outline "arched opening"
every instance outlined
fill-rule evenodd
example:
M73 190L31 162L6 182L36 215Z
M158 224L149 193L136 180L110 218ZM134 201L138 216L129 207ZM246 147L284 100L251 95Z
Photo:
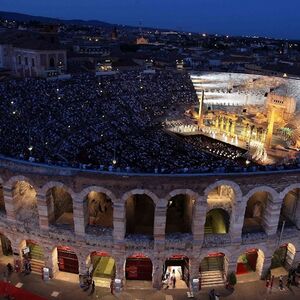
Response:
M10 257L8 256L12 256L13 252L11 244L11 242L4 234L0 233L0 244L1 242L0 249L0 253L1 261L3 260L3 256Z
M199 270L201 283L201 287L207 287L220 285L224 285L224 283L228 266L228 260L224 253L218 252L214 253L211 253L207 256L201 261Z
M55 278L59 280L62 280L72 282L78 282L79 278L77 274L79 274L79 264L77 256L75 252L70 247L66 246L57 246L59 247L55 247L52 253L53 273L55 274Z
M91 274L96 286L109 288L111 284L111 281L114 280L115 276L116 270L115 260L106 252L94 251L89 255L87 265L88 263L89 269L89 273Z
M14 207L15 212L17 220L23 222L25 226L30 226L39 227L39 217L37 205L36 192L32 185L25 181L17 181L13 186L12 192Z
M297 212L299 212L300 204L299 200L300 198L300 189L294 189L286 194L283 201L280 213L280 216L278 226L278 230L281 230L284 221L284 227L292 227L297 226L298 230L300 227L300 223L298 220L297 216L298 216Z
M229 203L231 204L234 202L236 197L235 192L231 186L227 185L220 185L218 186L209 192L207 200L208 202L208 204L214 204L212 205Z
M4 193L2 184L0 184L0 215L1 213L4 214L6 213L5 204L4 197Z
M73 212L73 203L71 195L62 187L53 187L47 191L48 215L49 213L49 223L56 226L62 227L66 229L74 229Z
M153 237L154 225L154 219L155 205L152 199L148 196L144 194L139 195L134 195L127 199L126 204L126 235L137 234L144 235Z
M216 208L209 211L206 216L206 220L204 230L205 230L205 234L225 234L229 232L230 217L227 211L223 210L225 209Z
M55 66L55 61L53 57L52 56L49 60L49 66L50 68L54 68Z
M32 240L23 240L20 245L23 261L23 269L29 273L32 272L36 274L42 275L42 271L43 267L45 267L44 255L44 251L42 247L36 242Z
M255 194L251 196L247 203L247 205L244 218L244 222L243 226L242 231L243 234L252 233L264 232L264 226L265 224L264 219L267 205L270 194L267 192L256 192Z
M289 270L292 266L296 252L295 246L290 243L286 243L288 244L283 244L279 247L277 248L272 257L271 264L271 274L275 276L275 277L279 277L281 275L287 275Z
M193 200L187 195L180 194L173 197L168 201L168 204L166 220L166 234L181 233L191 233L192 220L193 210Z
M239 282L252 281L258 280L260 278L261 272L263 265L264 255L262 251L258 249L254 248L250 248L252 249L247 249L244 253L239 256L237 263L236 275Z
M91 233L99 234L100 233L112 233L113 225L113 204L110 198L106 194L98 192L92 191L86 197L84 209L86 218L85 217L86 223L86 232Z
M137 254L130 256L126 259L125 268L125 276L126 280L133 281L131 280L148 281L152 281L152 270L153 268L151 259L143 254Z
M189 258L183 255L173 255L168 258L165 262L163 269L163 284L165 288L173 288L182 289L180 288L186 289L189 285L190 274L189 273Z

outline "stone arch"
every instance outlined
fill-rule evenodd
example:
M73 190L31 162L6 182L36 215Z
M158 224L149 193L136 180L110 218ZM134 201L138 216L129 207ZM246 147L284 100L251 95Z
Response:
M251 245L250 245L242 247L239 251L238 256L236 260L236 267L235 271L237 275L243 275L248 273L255 272L256 274L257 280L261 277L264 266L265 261L265 247L251 247Z
M48 219L50 224L57 226L63 226L70 229L74 229L74 221L73 217L74 205L76 195L73 191L61 182L50 182L45 185L41 188L42 193L45 193L46 197L47 206L48 212Z
M0 256L4 255L7 256L11 256L13 253L13 249L12 245L13 237L8 234L2 234L2 232L0 232Z
M123 195L121 199L122 199L122 202L126 202L126 201L130 196L139 195L146 195L151 198L155 205L157 205L158 204L160 200L155 193L154 193L147 189L134 189L129 191L124 194Z
M12 201L15 215L17 220L23 222L25 226L29 226L38 227L39 225L39 218L37 198L37 192L34 188L29 182L25 180L24 181L25 177L18 178L24 180L11 181L12 195Z
M125 278L127 280L138 280L151 281L153 280L154 264L154 260L149 257L150 256L143 254L145 253L137 253L126 257L124 264Z
M21 175L16 175L18 176L14 176L10 178L8 178L10 179L3 184L6 187L12 188L15 183L20 181L24 181L27 182L34 187L36 191L38 191L38 187L36 187L35 188L35 183L28 177Z
M52 271L53 275L56 275L59 271L71 273L78 274L80 270L80 262L79 260L81 256L78 252L75 247L71 246L67 246L60 243L60 244L56 245L51 248ZM71 261L66 264L65 265L65 260L69 260ZM63 255L65 251L66 255ZM67 266L67 270L65 267L63 266Z
M83 199L84 224L86 232L95 233L97 232L100 233L106 232L113 229L113 204L116 203L116 198L112 192L104 188L93 186L83 190L79 195L79 200Z
M267 192L271 195L272 199L272 201L276 201L278 197L278 194L276 190L271 187L267 186L259 186L250 190L243 198L243 202L247 202L249 198L253 196L255 193L260 192Z
M154 224L155 212L156 204L159 200L155 194L147 190L137 189L126 193L123 197L125 204L126 226L126 234L140 234L149 236L153 238L154 232ZM150 197L154 197L154 199Z
M93 191L105 194L110 198L113 203L117 202L117 199L113 192L106 188L101 187L97 186L90 186L84 189L79 193L78 198L82 200L83 201L87 194L88 194Z
M166 234L179 233L192 233L192 223L194 212L194 205L198 195L194 192L190 190L178 189L170 192L166 198L167 202L166 223L165 230Z
M76 198L76 194L75 193L72 189L62 182L58 181L51 181L49 182L48 182L44 185L41 187L40 192L41 194L46 195L49 189L53 188L54 187L58 187L63 188L71 195L72 199L74 199Z
M90 252L86 259L86 262L89 274L92 274L93 279L95 282L96 286L109 288L111 283L111 279L115 278L116 272L116 261L112 256L111 254L105 251L94 251Z
M244 204L245 205L244 216L244 221L243 225L242 232L247 234L252 233L256 233L263 232L267 233L269 223L272 221L269 215L272 209L271 208L274 202L272 202L277 200L278 194L274 189L266 186L260 186L255 188L248 192L248 194L243 198L246 200Z
M206 220L204 228L205 232L205 234L225 234L229 232L230 224L230 214L225 209L221 208L213 208L208 211L206 215Z
M281 206L279 220L278 225L278 229L279 231L282 227L283 222L285 222L285 227L292 227L296 226L299 230L300 226L299 216L300 212L300 185L298 182L297 184L293 184L289 186L280 193L279 197L281 202Z
M294 244L289 242L287 243L281 243L274 251L272 256L271 265L271 270L275 268L282 267L287 270L289 270L293 265L296 254L296 248Z
M5 214L6 214L5 202L4 195L4 190L2 178L0 176L0 213Z
M235 197L239 202L242 197L242 192L240 186L236 183L232 181L228 180L219 180L215 182L214 183L209 185L204 191L205 198L207 199L209 193L213 190L219 186L227 186L231 187L235 194Z

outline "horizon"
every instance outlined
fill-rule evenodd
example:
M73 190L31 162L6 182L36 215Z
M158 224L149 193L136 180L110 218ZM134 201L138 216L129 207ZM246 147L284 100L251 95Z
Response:
M20 3L15 0L2 0L1 9L2 11L46 17L63 19L68 20L72 19L89 20L96 20L120 25L137 26L141 23L143 27L147 27L189 32L214 34L236 36L256 36L283 39L300 39L300 24L297 20L299 16L300 3L296 0L288 0L283 3L280 0L272 1L272 7L267 3L263 3L259 0L248 1L248 3L242 3L238 0L187 0L189 1L178 0L102 0L100 4L97 0L88 0L84 2L77 0L66 0L62 3L58 0L52 0L51 3L44 3L41 5L40 1L34 0L30 0Z

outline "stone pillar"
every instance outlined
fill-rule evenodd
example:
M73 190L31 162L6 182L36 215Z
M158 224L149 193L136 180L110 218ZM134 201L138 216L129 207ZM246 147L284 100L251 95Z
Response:
M167 214L167 208L164 202L157 204L155 209L154 226L154 237L155 241L164 241L165 239L166 222Z
M126 229L126 210L125 205L123 202L117 201L114 203L113 210L113 237L115 241L123 241L125 237Z
M232 243L241 243L242 239L242 230L244 222L244 218L247 202L243 203L242 199L236 199L236 203L232 212L232 214L230 222L230 229L229 231Z
M235 134L236 121L233 120L231 126L231 135L234 136Z
M155 288L160 289L162 286L162 282L163 268L164 262L160 257L159 259L155 259L153 262L153 267L152 282L152 286Z
M15 222L16 220L16 216L14 206L14 202L13 195L12 191L13 191L12 187L8 186L3 186L3 193L5 205L7 220Z
M200 278L199 269L199 265L200 263L198 258L189 258L189 271L190 279L189 286L193 292L198 292L199 290L200 285L199 284L199 276Z
M204 237L204 227L206 219L206 216L207 204L204 200L204 197L199 197L196 201L194 205L194 209L192 223L192 230L194 242L194 245L200 249L202 246L203 241Z
M88 267L86 261L86 257L79 256L77 257L78 259L79 275L87 275L88 271Z
M36 196L37 200L38 211L39 215L39 223L40 229L44 230L48 230L49 228L49 223L48 208L47 203L46 194L38 192Z
M124 270L125 260L122 258L119 257L115 259L116 265L116 275L114 283L114 288L116 292L121 292L122 289L125 284L125 272Z
M73 215L74 227L74 231L77 236L84 236L85 234L85 225L84 214L83 199L78 198L78 196L76 195L73 200Z
M265 211L263 215L263 222L265 231L268 236L272 236L276 234L277 232L280 214L281 207L281 203L278 198L274 199L268 199L267 205Z
M265 279L268 274L269 270L271 266L271 263L272 257L264 257L260 250L259 250L257 261L257 272L261 279Z

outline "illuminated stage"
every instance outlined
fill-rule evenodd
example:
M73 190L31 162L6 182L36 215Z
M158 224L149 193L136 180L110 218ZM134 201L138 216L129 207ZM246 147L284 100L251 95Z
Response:
M300 122L298 122L297 105L300 100L300 80L247 74L223 73L206 73L198 75L190 75L200 103L191 107L185 113L186 119L181 123L176 120L167 121L166 128L183 136L203 135L235 147L246 150L245 158L259 164L268 165L298 158L298 147L300 143Z

